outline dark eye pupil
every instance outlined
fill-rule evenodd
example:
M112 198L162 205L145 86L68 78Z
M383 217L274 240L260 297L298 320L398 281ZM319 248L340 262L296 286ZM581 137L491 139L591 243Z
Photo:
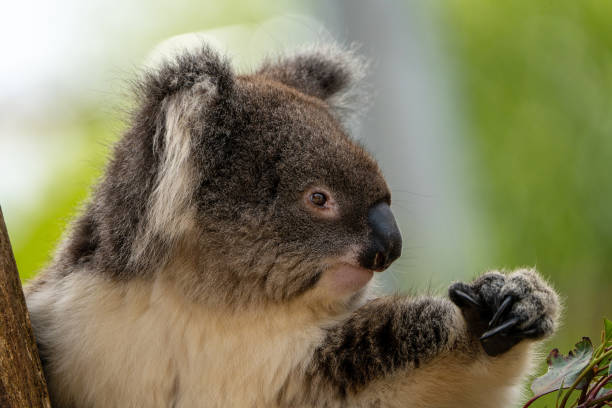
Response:
M322 206L326 203L327 199L325 195L322 193L313 193L311 196L311 202L316 205L318 206Z

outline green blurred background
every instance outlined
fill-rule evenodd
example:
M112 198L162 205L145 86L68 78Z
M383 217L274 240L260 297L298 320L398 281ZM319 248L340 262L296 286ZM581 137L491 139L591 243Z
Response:
M583 334L598 339L602 316L612 317L612 5L610 1L529 1L495 2L480 0L370 2L345 0L336 2L190 1L81 2L64 0L56 4L14 5L3 17L0 42L5 58L0 79L0 198L22 279L27 280L48 262L62 232L102 170L111 144L120 135L128 103L126 83L143 64L152 64L165 52L191 44L204 36L215 39L234 56L238 69L249 70L264 53L327 37L362 44L362 52L374 60L371 81L375 97L371 114L365 117L359 136L378 158L394 192L394 208L405 237L404 256L384 278L387 290L443 290L452 279L468 279L488 269L536 265L560 291L565 301L564 326L545 348L557 347L566 352ZM164 40L190 32L205 32L197 36L183 36L160 45Z

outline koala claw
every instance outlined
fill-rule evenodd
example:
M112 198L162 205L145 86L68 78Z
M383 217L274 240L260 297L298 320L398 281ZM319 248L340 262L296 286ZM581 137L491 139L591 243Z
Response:
M488 355L495 356L504 353L526 338L536 339L552 334L557 315L558 301L556 293L532 270L520 270L509 275L505 275L497 272L490 272L480 277L470 284L456 283L449 288L449 297L461 310L471 333L478 337L483 348Z
M455 285L449 289L451 300L461 308L466 302L472 305L479 308L483 306L469 294L462 290L455 287Z
M495 336L495 335L513 327L519 322L519 317L515 317L510 319L502 324L484 333L480 338L481 341L484 341L491 337Z
M506 297L490 321L488 327L490 328L495 326L499 320L502 315L511 304L513 300L511 296L506 296Z

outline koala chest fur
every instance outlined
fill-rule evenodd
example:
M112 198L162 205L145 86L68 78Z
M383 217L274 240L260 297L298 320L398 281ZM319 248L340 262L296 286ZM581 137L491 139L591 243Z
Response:
M53 350L55 374L49 381L59 381L49 386L70 390L89 390L80 403L59 398L60 406L121 407L274 406L281 390L287 387L293 373L307 367L315 347L323 340L324 331L315 313L301 307L283 306L232 313L212 310L185 300L169 282L150 282L136 281L120 286L103 278L90 275L83 271L75 273L61 285L53 298L41 292L29 296L28 305L36 318L61 321L55 329L59 337L44 345L46 350ZM71 315L70 321L62 321L61 316ZM36 325L45 323L37 320Z
M388 268L401 254L402 238L391 209L391 193L375 160L349 134L355 113L366 103L360 88L365 63L352 52L326 45L265 62L253 75L235 75L228 61L206 47L194 53L186 53L143 75L137 86L137 104L129 128L116 144L105 174L58 249L52 263L26 288L26 298L53 404L55 408L194 407L384 407L443 408L494 407L515 401L518 384L528 369L529 344L553 333L559 313L557 294L534 270L526 269L507 274L490 272L469 283L454 283L448 297L370 297L372 277Z

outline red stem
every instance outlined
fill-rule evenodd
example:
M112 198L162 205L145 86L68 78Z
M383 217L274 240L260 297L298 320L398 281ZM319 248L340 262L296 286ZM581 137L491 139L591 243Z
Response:
M526 408L528 407L534 402L538 399L547 394L540 394L535 396L526 403L522 408Z
M611 374L599 380L595 387L589 392L588 398L594 398L600 390L606 383L612 379L612 374Z

